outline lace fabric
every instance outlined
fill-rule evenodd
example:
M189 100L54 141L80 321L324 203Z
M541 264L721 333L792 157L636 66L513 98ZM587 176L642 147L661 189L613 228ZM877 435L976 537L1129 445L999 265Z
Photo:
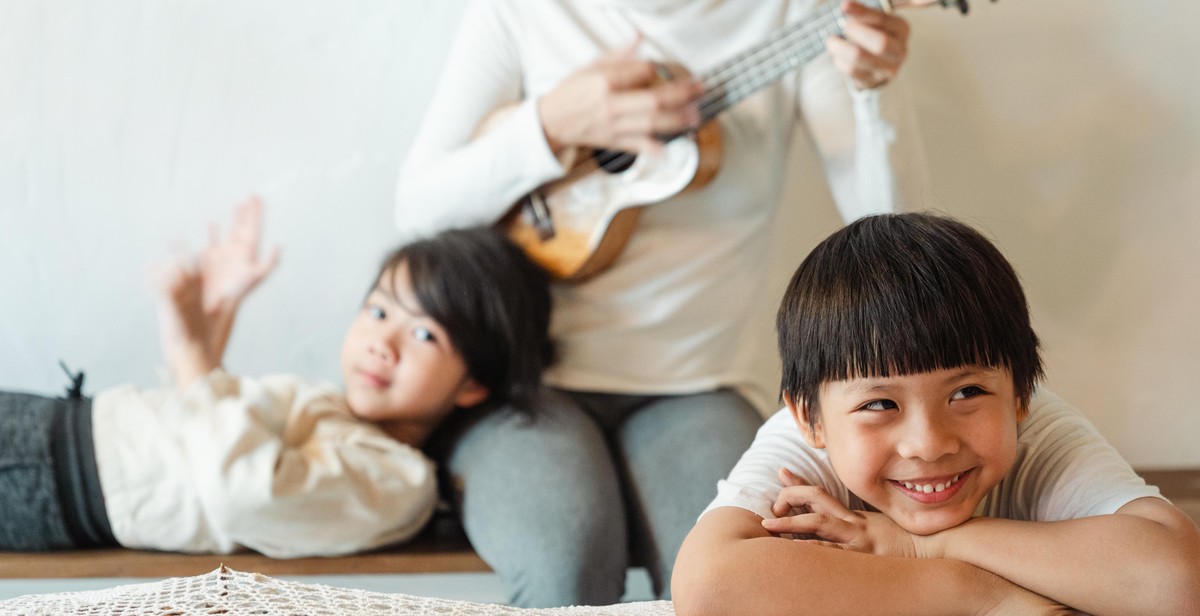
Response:
M314 616L355 615L368 616L434 614L441 616L586 616L674 616L672 605L669 601L640 602L597 607L581 606L558 608L528 609L499 605L356 590L278 580L260 574L239 572L223 566L207 574L190 577L165 579L157 582L126 585L104 590L24 596L0 602L0 615L42 616L72 614L88 616L129 616L147 614L162 616L207 616L217 614L303 615Z

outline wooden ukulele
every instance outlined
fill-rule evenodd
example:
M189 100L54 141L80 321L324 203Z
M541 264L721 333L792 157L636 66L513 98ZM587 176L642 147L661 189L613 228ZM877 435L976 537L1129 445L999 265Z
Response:
M519 246L556 278L576 282L600 272L615 260L629 239L645 205L660 202L680 192L698 189L708 184L718 173L722 148L719 126L710 120L732 106L823 53L826 38L843 34L844 16L837 0L822 3L809 20L778 29L761 43L724 62L701 77L705 90L699 102L700 129L664 138L664 147L659 154L637 154L611 150L578 148L567 155L565 177L543 185L521 199L499 223ZM689 76L681 66L659 65L659 78L666 80ZM862 5L891 12L890 0L858 0ZM967 0L926 0L946 6L954 6L967 13ZM484 130L507 110L503 108L484 121Z

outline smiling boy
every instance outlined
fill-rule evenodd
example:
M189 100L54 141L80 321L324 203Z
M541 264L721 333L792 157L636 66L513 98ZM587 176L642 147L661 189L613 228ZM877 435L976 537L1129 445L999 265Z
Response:
M1143 481L1077 410L1035 387L1043 371L1023 292L1011 266L986 238L958 221L925 214L899 214L865 218L830 236L800 265L786 293L777 318L786 407L767 422L688 537L676 563L673 593L678 614L869 613L908 614L1017 614L1069 612L1065 606L1095 614L1200 614L1200 533L1194 523Z

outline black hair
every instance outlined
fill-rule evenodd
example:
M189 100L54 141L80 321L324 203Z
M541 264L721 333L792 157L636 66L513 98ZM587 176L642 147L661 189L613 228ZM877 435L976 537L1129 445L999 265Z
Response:
M394 275L401 265L407 268L412 289L422 310L444 328L462 357L472 378L488 390L488 402L494 404L513 403L519 408L526 407L539 389L543 370L555 360L555 347L548 334L551 306L548 274L499 231L488 226L446 231L402 246L387 255L380 268L376 283L385 275Z
M797 403L808 404L810 425L819 418L819 389L822 383L858 377L882 377L948 369L970 364L1009 368L1020 405L1027 408L1035 384L1043 375L1038 339L1031 326L1027 301L1014 269L993 244L973 228L948 217L926 213L884 214L863 218L838 231L819 244L797 269L783 298L776 320L779 350L783 366L781 391Z

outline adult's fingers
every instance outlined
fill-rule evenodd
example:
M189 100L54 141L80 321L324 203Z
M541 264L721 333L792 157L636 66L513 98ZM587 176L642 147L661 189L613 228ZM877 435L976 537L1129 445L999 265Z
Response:
M633 39L625 45L608 51L595 60L593 64L597 66L619 62L636 58L637 51L640 47L643 40L643 36L640 31L636 31Z
M649 89L623 93L614 98L612 108L614 116L614 131L620 135L667 135L680 133L699 125L700 113L696 100L703 91L702 86L691 80L666 82Z
M831 38L826 41L827 49L836 68L853 80L859 89L871 89L885 84L898 73L898 64L889 62L882 58L866 52L855 44L839 38Z
M909 33L909 26L906 20L893 13L889 13L862 5L855 2L843 2L842 7L843 12L851 21L879 29L906 40Z
M607 87L610 92L618 92L649 87L658 79L655 64L649 61L625 58L623 59L615 59L597 68L605 81Z

